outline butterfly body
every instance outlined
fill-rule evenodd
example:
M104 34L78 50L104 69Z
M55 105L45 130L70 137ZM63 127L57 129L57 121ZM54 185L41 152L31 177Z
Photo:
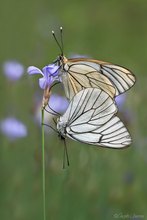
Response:
M58 121L60 120L58 118L57 123L57 129L59 133L60 138L61 137L65 137L67 132L66 133L67 122Z

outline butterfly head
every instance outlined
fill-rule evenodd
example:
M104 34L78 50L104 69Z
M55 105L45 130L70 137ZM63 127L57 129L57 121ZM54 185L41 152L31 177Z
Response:
M60 67L58 68L64 69L64 65L68 62L68 60L65 56L61 55L60 55L52 62L56 65Z

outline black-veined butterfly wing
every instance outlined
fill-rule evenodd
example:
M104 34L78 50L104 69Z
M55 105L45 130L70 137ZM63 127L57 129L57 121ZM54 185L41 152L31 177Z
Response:
M59 120L57 124L57 128L60 134L64 136L67 136L75 140L90 144L95 145L113 148L121 148L126 146L131 143L131 138L127 130L124 125L120 120L115 114L117 112L117 108L113 101L108 94L101 90L96 88L89 88L82 90L75 95L71 101L68 108L64 114Z
M127 69L123 67L109 63L97 60L87 59L83 58L75 59L67 59L63 56L62 65L61 76L67 98L71 99L75 94L84 88L88 88L90 87L95 88L99 88L101 89L111 96L112 98L126 91L132 87L134 85L135 81L135 77L133 73Z

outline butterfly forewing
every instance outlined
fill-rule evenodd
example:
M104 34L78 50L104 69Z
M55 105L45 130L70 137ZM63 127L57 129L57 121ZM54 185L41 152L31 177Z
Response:
M109 63L97 60L83 58L77 59L68 59L64 58L62 64L61 77L64 87L67 98L71 100L74 95L78 92L84 88L88 88L90 87L95 88L99 88L104 91L110 96L113 98L118 95L126 91L132 87L134 85L135 81L135 77L133 73L132 73L127 69L123 67Z

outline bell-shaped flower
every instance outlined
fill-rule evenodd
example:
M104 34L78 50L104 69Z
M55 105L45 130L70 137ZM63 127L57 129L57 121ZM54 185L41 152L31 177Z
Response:
M46 88L50 87L55 80L60 81L60 78L58 74L59 74L58 72L59 66L58 66L54 64L50 64L46 66L41 70L38 68L34 66L32 66L28 67L27 71L29 75L41 74L42 76L39 80L39 84L40 88L45 90Z

